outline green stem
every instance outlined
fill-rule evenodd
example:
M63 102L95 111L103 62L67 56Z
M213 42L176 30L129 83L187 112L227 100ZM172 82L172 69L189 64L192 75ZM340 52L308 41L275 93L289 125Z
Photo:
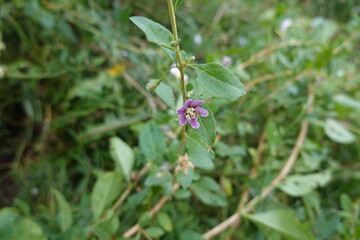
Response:
M181 77L181 85L183 97L183 102L185 103L187 97L186 96L185 80L184 77L185 64L183 60L181 55L181 51L179 45L178 45L174 48L176 48L176 55L179 69ZM174 35L174 41L176 42L179 40L177 31L176 20L175 11L174 9L172 0L167 0L168 5L168 9L171 23L173 35Z
M185 67L185 63L182 58L179 44L175 47L176 49L176 56L179 69L181 78L181 87L183 98L183 102L185 103L187 99L186 94L186 87L184 75ZM174 41L177 42L179 40L177 31L176 20L175 12L172 0L167 0L168 5L168 9L171 23L173 35L174 35ZM178 154L182 154L181 153L184 147L186 135L186 126L184 126L182 130L180 145L178 150Z

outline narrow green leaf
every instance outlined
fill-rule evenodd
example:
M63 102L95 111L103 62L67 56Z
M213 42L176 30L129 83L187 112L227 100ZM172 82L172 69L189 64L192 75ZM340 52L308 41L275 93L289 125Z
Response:
M190 133L187 137L185 144L189 157L189 161L190 161L197 167L205 169L210 170L214 168L214 164L212 160L213 158L214 160L214 154L207 144L196 135Z
M165 234L164 230L162 228L155 226L147 228L146 227L145 231L150 237L154 238L158 238Z
M20 216L14 208L7 207L0 210L0 239L9 240L7 239L16 240L32 239L41 240L45 240L48 238L44 234L41 227L36 223L29 218Z
M143 128L140 134L139 140L140 142L140 147L146 157L147 158L153 161L161 162L165 149L166 146L164 133L161 130L155 123L151 122L148 122Z
M131 148L123 141L120 138L116 137L112 137L110 140L110 152L111 156L115 163L118 168L120 168L127 181L130 181L130 175L134 162L134 154Z
M215 63L209 63L207 64L198 64L188 65L194 68L198 76L195 82L197 86L202 88L206 92L212 96L216 97L220 97L233 98L239 97L245 94L245 90L243 85L235 74L225 67L219 64Z
M338 94L333 97L334 102L335 102L341 105L352 109L360 112L360 101L353 98L345 94Z
M158 96L167 104L170 108L175 109L175 97L172 88L170 87L166 84L162 82L161 82L159 86L157 87L155 91Z
M288 176L279 186L280 189L289 195L297 197L298 196L303 196L309 193L313 190L319 186L323 186L327 184L331 179L331 177L330 172L325 172L312 174L300 175L296 175Z
M171 219L169 215L167 213L163 212L159 212L156 216L157 220L162 228L163 228L168 232L172 232L173 228L173 224Z
M194 170L192 168L188 168L188 173L187 175L182 172L184 171L179 171L176 175L177 180L185 190L187 188L191 185L193 178Z
M189 133L193 133L197 135L202 139L206 141L208 144L212 144L215 142L216 134L216 123L212 113L207 104L204 103L200 106L205 109L210 113L207 117L201 117L200 115L199 119L200 127L197 129L191 129L190 128Z
M144 32L148 41L151 42L158 44L175 62L176 57L175 56L175 52L165 47L161 47L161 45L164 45L169 46L169 44L174 38L172 33L167 29L160 24L153 21L144 17L136 16L130 18L131 21Z
M62 194L62 193L55 189L53 189L58 206L58 223L62 232L66 232L72 225L73 221L72 211L71 206Z
M104 212L113 202L119 195L121 190L121 175L117 172L106 172L101 175L96 182L93 188L91 196L91 207L94 217L94 221L101 217Z
M244 214L242 215L255 223L263 225L276 231L291 239L304 240L310 240L315 238L309 231L307 231L304 227L292 214L291 212L285 209L275 209L277 210L272 210L265 212L254 214Z
M224 207L227 206L227 201L225 197L220 191L220 187L217 182L212 179L208 177L202 177L201 180L191 185L191 188L193 191L199 198L204 204L212 206Z
M347 144L351 143L355 141L355 136L348 130L342 125L337 121L333 119L327 119L325 125L325 132L328 137L334 141L340 143Z

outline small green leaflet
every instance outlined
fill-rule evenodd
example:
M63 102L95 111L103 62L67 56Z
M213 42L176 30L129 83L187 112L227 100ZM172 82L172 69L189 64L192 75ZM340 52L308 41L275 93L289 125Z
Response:
M91 207L94 217L94 221L100 218L104 212L113 202L120 194L121 190L121 177L120 173L116 172L107 172L102 174L97 180L93 188L91 195Z
M174 38L172 33L167 29L160 24L153 21L144 17L136 16L130 18L131 21L144 32L148 41L151 42L158 44L175 62L175 58L176 59L174 51L166 47L160 46L162 45L169 46L169 44Z
M116 137L112 137L110 140L110 152L111 156L113 159L118 169L119 167L121 171L125 177L127 181L130 181L130 175L134 162L134 154L131 148L123 141L120 138Z
M190 161L197 167L204 169L209 170L214 168L214 164L212 160L213 158L214 160L214 154L213 152L208 146L205 142L196 135L192 134L188 134L185 144L189 157L189 161Z
M164 133L161 130L154 122L148 122L150 123L145 124L142 130L141 131L139 139L140 143L140 148L147 159L151 160L149 161L161 162L162 160L163 154L164 156L166 146L165 137Z
M155 91L158 96L167 104L170 108L175 109L175 97L172 88L166 84L162 82L158 86Z
M201 107L207 110L209 114L207 117L202 117L200 116L198 120L201 126L197 129L190 129L189 132L191 134L195 133L194 134L198 135L201 139L205 140L208 144L212 144L215 142L216 132L216 123L212 113L208 106L204 103L199 107Z
M274 210L270 210L265 212L253 214L243 214L244 217L247 218L255 223L263 225L276 231L282 234L290 239L305 240L311 240L315 237L308 231L306 229L293 215L289 210L285 209L276 209Z
M218 97L235 98L239 97L245 94L245 89L243 85L235 74L225 67L219 64L215 63L210 63L206 64L196 64L188 65L194 68L198 76L196 80L195 85L199 88L198 91L202 89L207 93L214 97Z

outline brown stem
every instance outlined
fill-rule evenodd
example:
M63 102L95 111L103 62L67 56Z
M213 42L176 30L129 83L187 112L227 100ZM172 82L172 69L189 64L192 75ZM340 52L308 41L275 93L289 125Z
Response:
M304 143L306 138L309 126L307 120L303 120L301 124L301 128L295 144L289 157L280 172L274 180L263 190L261 194L255 197L241 209L236 212L231 216L207 232L203 234L204 239L209 239L219 234L223 231L237 222L238 222L242 213L248 213L253 210L259 201L267 197L282 180L284 180L291 170L295 163L299 154L300 150ZM309 86L308 90L309 100L307 107L307 113L311 113L313 111L314 95L313 91L314 91L313 87Z
M169 199L169 198L165 196L161 198L157 203L150 211L150 217L152 217L156 215L157 213L162 207ZM123 235L124 238L129 238L131 237L140 230L141 227L139 223L138 223L126 231ZM179 189L180 185L181 184L178 183L174 184L172 190L172 194L173 194Z

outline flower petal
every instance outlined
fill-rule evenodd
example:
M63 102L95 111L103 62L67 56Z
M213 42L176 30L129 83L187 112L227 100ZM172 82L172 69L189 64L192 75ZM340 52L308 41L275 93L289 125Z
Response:
M208 111L203 108L199 107L195 109L197 110L197 111L201 116L205 117L209 115Z
M196 108L201 105L204 101L200 100L196 100L192 102L191 107Z
M191 106L193 102L191 99L189 99L184 103L183 107L187 108Z
M197 116L196 118L188 120L188 121L190 124L192 128L196 129L200 127L200 125L198 121L198 120Z
M185 125L187 120L184 114L182 114L183 115L180 115L179 119L179 123L182 127L183 126Z
M186 109L186 108L187 107L183 106L177 110L177 114L179 115L183 115L185 113Z

